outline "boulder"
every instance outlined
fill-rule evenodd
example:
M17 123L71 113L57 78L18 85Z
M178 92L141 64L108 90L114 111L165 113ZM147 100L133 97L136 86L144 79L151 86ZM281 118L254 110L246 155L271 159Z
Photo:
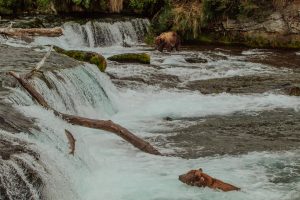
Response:
M196 57L192 57L188 58L185 58L185 61L189 63L205 63L209 62L205 59Z
M137 63L146 64L150 64L150 56L148 54L144 53L128 53L126 54L121 54L112 56L108 58L108 60L115 61L121 63Z
M293 96L300 96L300 87L295 86L290 88L289 87L288 94L288 95Z
M94 64L97 65L97 66L101 72L104 72L107 66L107 63L104 57L101 55L97 53L93 52L82 51L74 50L65 50L61 48L54 46L56 47L53 47L54 50L59 53L64 54L77 60L90 63L90 64Z

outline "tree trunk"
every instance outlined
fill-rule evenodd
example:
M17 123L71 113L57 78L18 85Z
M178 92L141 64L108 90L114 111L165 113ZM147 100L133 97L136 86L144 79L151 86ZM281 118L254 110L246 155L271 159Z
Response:
M134 146L144 152L155 155L163 155L149 143L143 140L135 135L125 128L115 123L110 120L100 120L92 119L61 113L51 108L41 94L33 87L31 85L25 78L23 78L14 72L9 72L9 74L15 78L24 88L40 105L49 110L53 110L55 115L60 117L64 120L74 125L77 125L85 127L103 130L114 133L133 145Z
M31 28L27 29L17 28L0 28L0 34L6 35L11 37L34 36L41 36L54 37L58 37L62 35L63 35L63 31L61 28L57 27L55 28Z

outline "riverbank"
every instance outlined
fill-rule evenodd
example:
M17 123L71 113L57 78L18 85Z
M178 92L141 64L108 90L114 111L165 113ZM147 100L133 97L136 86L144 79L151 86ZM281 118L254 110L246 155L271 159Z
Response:
M165 31L173 30L180 34L184 44L190 43L199 45L208 44L217 44L234 46L238 46L242 45L254 48L267 48L300 49L300 21L299 12L300 6L299 2L295 0L289 1L267 1L262 2L257 0L243 1L239 0L230 2L218 0L190 0L185 2L161 0L157 1L140 1L130 0L107 2L98 0L94 2L86 1L81 1L77 4L71 1L59 3L55 1L48 0L43 3L49 9L41 9L46 12L39 12L39 6L35 6L28 4L33 13L46 14L46 17L41 16L28 23L17 23L13 26L20 27L27 27L60 26L64 21L68 21L73 18L80 23L84 23L85 19L98 19L107 18L107 16L120 18L120 16L130 17L146 17L151 20L150 31L146 39L146 43L153 44L154 37ZM24 8L20 7L18 12L13 13L18 14L30 13ZM12 21L16 16L8 15Z

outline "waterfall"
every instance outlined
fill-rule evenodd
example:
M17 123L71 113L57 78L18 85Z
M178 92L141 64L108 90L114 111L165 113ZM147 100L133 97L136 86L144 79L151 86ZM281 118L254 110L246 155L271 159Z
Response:
M72 126L56 117L50 112L38 106L28 93L21 87L12 88L8 95L3 98L5 102L0 108L0 199L85 199L79 195L85 193L77 190L81 187L80 177L86 177L89 170L93 165L93 159L88 158L86 148L90 145L84 142L85 136L96 134L104 134L100 137L106 142L102 146L109 144L107 137L115 140L119 140L103 131L96 131ZM42 76L35 76L31 81L34 86L44 97L51 107L62 112L98 119L110 119L112 115L118 111L118 107L116 103L118 93L107 75L101 73L96 66L88 64L65 69L45 71ZM78 48L122 45L124 43L137 44L143 41L143 37L146 33L149 21L145 19L132 19L120 21L90 21L85 24L81 24L74 22L68 22L63 25L64 36L57 38L49 38L41 37L36 39L42 44L53 43L59 46L63 45L67 48L77 47ZM74 158L68 155L68 142L64 133L65 129L71 130L79 144L76 148L76 154ZM28 47L29 45L18 41L0 37L1 42L11 45ZM76 174L79 170L80 175ZM0 89L3 86L1 82Z
M39 127L35 127L30 120L24 121L15 115L7 114L7 117L3 118L8 124L6 126L9 131L14 131L9 125L15 128L15 124L9 121L15 120L17 124L22 124L16 128L24 132L10 137L10 132L2 131L0 128L0 146L3 152L0 151L0 199L56 199L60 198L65 199L83 199L78 197L74 182L76 182L78 175L74 175L79 169L87 168L89 166L79 167L89 160L84 153L77 156L73 159L68 155L68 144L64 132L65 128L75 133L81 132L83 134L75 136L79 142L81 137L87 131L82 128L75 128L56 117L50 111L46 111L35 103L31 97L22 87L11 90L14 90L6 99L8 105L13 105L22 114L29 118L39 119L37 122ZM117 111L117 107L114 102L117 94L113 85L107 76L99 70L96 66L88 64L68 69L48 71L41 76L34 77L32 83L35 87L44 97L51 107L66 113L75 114L92 118L103 119L108 118ZM0 122L5 114L3 110L0 113ZM27 123L29 123L28 127L22 128ZM11 153L7 156L3 157L7 152ZM55 192L59 187L60 193ZM82 148L80 144L76 149ZM17 112L13 110L9 112ZM14 185L18 182L18 186Z
M122 21L113 21L103 20L105 21L97 20L89 21L85 24L81 24L76 22L67 22L62 26L64 30L64 35L59 38L49 38L45 39L44 37L38 38L36 41L41 44L50 43L67 48L76 48L80 47L82 48L87 47L91 48L100 47L114 46L135 45L143 42L144 37L148 30L150 23L148 19L136 18L138 19L129 19Z

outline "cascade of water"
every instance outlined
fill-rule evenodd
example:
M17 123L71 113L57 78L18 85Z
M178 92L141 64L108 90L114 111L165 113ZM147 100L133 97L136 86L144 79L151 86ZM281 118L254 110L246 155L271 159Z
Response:
M77 193L74 189L72 184L78 175L72 176L72 173L78 170L78 166L89 160L85 155L80 155L80 159L75 161L75 167L73 160L66 159L68 144L63 130L67 128L76 134L81 128L74 128L54 116L51 112L47 111L35 104L31 97L22 89L16 88L9 96L7 100L17 106L20 111L29 117L36 117L43 122L39 124L39 130L24 129L28 134L17 134L14 139L9 139L9 133L6 133L0 129L0 146L4 152L11 152L12 156L7 160L1 157L5 153L0 154L0 198L23 199L41 199L46 198L55 199L59 198L66 199L77 199ZM94 118L103 119L110 116L118 110L114 103L116 92L114 87L108 77L104 74L94 65L86 64L70 69L66 69L58 71L45 72L43 76L35 77L32 82L36 89L42 94L52 107L60 111ZM53 191L59 186L62 193L57 194ZM46 183L45 190L41 187ZM62 162L65 168L61 169ZM81 137L76 136L79 141ZM76 146L76 150L81 148ZM44 158L39 161L39 157ZM80 131L83 133L88 131ZM83 158L83 162L79 161ZM13 184L18 183L18 186Z
M44 37L37 38L36 42L40 44L49 43L55 44L67 48L72 48L87 47L91 48L107 46L115 46L130 45L134 45L143 42L144 35L147 33L148 27L150 23L148 19L137 18L129 20L112 22L98 21L90 21L84 24L80 24L76 22L68 22L63 25L64 32L64 36L57 38L48 38L45 41Z
M70 69L61 70L59 71L45 72L43 76L38 78L34 78L33 83L38 91L42 94L50 105L57 110L68 113L101 118L102 119L107 117L116 112L117 108L114 102L116 92L114 87L107 76L99 71L97 67L86 63L85 65ZM18 105L32 105L33 103L31 98L26 93L16 89L15 92L9 98L10 100Z

